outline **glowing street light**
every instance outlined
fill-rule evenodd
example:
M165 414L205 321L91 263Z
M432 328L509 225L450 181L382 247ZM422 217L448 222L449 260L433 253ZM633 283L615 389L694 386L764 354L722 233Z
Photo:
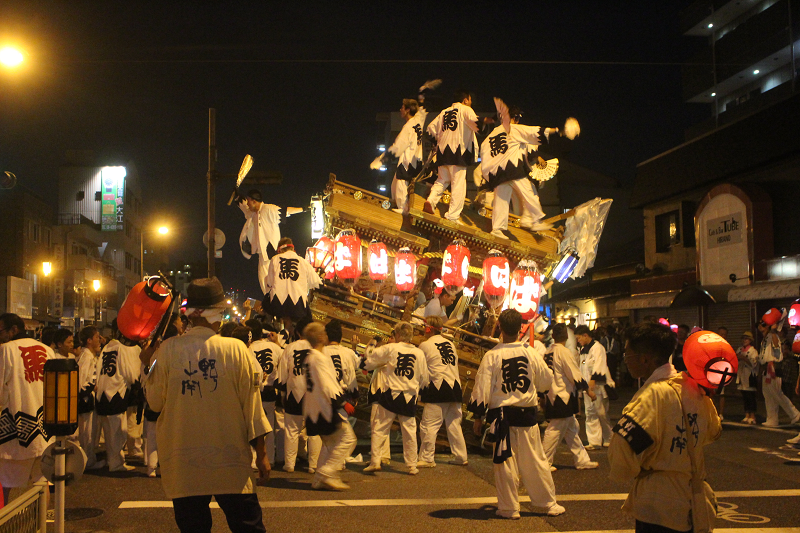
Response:
M51 262L43 262L42 265L43 272L44 276L49 276L52 271L52 266Z
M99 291L101 286L101 281L97 279L95 279L94 281L93 279L92 285L95 292Z
M18 49L8 46L0 49L0 63L7 67L12 68L16 67L22 63L24 58L22 53Z
M168 233L169 232L169 228L165 226L162 226L158 228L158 233L164 235Z

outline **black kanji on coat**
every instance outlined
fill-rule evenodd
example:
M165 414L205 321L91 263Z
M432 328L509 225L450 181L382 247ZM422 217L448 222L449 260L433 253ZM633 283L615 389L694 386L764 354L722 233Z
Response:
M516 391L523 393L527 392L530 386L531 382L529 377L528 362L527 358L523 356L513 357L515 358L504 359L502 365L502 380L503 378L502 391L505 393Z
M102 367L101 374L106 375L112 377L116 374L117 370L117 360L118 352L115 350L103 352L102 361Z
M491 152L491 156L494 157L499 154L505 153L508 149L507 136L505 132L503 132L493 137L490 137L489 140Z
M302 374L304 370L304 363L306 358L310 352L309 348L302 350L295 350L293 354L293 375L298 376Z
M337 353L335 353L330 355L335 368L337 377L337 380L341 382L343 379L343 372L342 367L341 356Z
M304 363L306 382L307 392L313 392L314 387L314 383L311 376L310 367L311 366L306 363Z
M415 124L413 127L414 132L415 131L417 139L417 145L421 144L422 136L423 134L421 126L419 124Z
M414 354L408 354L398 353L396 367L394 371L395 375L409 379L414 378L414 366L416 358Z
M279 279L290 279L293 281L297 281L299 277L298 269L299 259L295 258L288 258L280 257L280 266Z
M446 341L439 343L435 343L441 357L443 365L455 366L456 362L456 357L451 342Z
M458 111L455 109L450 109L444 113L443 117L442 126L442 131L449 130L455 131L458 126L457 115L458 117Z
M266 349L255 351L256 358L266 375L272 374L274 369L273 356L272 350L267 347Z

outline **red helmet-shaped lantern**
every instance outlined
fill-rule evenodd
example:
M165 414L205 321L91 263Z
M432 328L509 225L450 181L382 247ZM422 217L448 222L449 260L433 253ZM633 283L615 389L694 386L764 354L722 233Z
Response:
M354 229L347 229L341 231L337 236L335 243L334 254L334 267L336 275L339 281L349 286L353 286L361 275L362 271L362 263L361 242Z
M449 293L454 296L464 288L469 274L470 252L463 240L457 239L452 242L446 249L443 255L442 264L442 280L444 284L444 289Z
M800 327L800 298L792 304L788 312L787 319L788 324L793 327Z
M688 374L700 385L709 389L716 389L730 383L736 375L738 370L738 361L735 351L728 342L719 335L709 331L701 330L689 336L685 343L682 351Z
M368 270L371 279L377 283L382 283L388 275L388 253L386 245L373 239L368 248Z
M329 237L323 236L315 243L313 247L307 248L306 253L306 258L313 268L318 269L326 269L333 261L334 244Z
M396 255L395 260L395 265L394 269L395 281L398 291L407 292L413 289L416 284L416 258L409 248L401 248Z
M149 338L157 327L172 303L172 296L171 289L167 282L159 276L153 276L135 285L128 294L117 316L117 325L121 334L128 339L138 342Z
M510 300L509 307L518 311L524 320L529 320L535 317L538 311L541 289L541 275L538 270L534 261L530 260L521 260L511 277L510 288Z
M800 354L800 331L798 331L795 336L793 340L792 348L792 352L795 354Z
M509 287L510 266L506 257L500 252L496 250L491 250L483 262L483 277L484 283L483 290L487 301L492 308L496 308L502 304L506 297Z
M768 311L762 317L762 323L769 327L778 323L782 319L783 315L783 310L776 308L772 308Z

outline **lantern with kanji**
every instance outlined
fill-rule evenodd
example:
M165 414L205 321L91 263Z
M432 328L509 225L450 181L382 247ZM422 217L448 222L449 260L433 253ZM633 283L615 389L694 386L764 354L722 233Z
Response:
M483 290L487 301L492 308L496 308L502 304L506 297L509 287L509 281L510 267L507 258L502 253L497 250L491 250L487 256L483 263L483 279L484 281Z
M401 292L407 292L413 289L416 284L416 258L409 248L401 248L397 253L395 259L395 266L394 271L396 287Z
M354 229L347 229L341 231L337 236L335 243L334 254L334 269L338 280L348 286L353 286L361 275L362 268L361 242Z
M386 245L373 239L368 248L368 270L371 279L377 283L383 283L388 274L388 253Z
M334 243L326 236L322 236L313 247L307 248L306 253L306 258L313 268L318 269L326 269L333 260Z
M512 274L510 284L510 290L509 307L518 311L524 320L530 320L536 316L538 309L542 285L541 284L541 275L536 266L535 262L531 260L522 260Z
M689 336L685 342L682 352L684 362L687 368L687 373L699 384L708 389L716 389L730 383L736 375L738 370L738 361L735 351L728 342L716 333L701 330Z
M788 324L793 327L800 327L800 298L792 304L788 312L787 319Z
M469 274L470 252L462 240L456 239L447 247L443 255L442 264L442 280L444 284L444 289L450 294L454 296L464 288Z

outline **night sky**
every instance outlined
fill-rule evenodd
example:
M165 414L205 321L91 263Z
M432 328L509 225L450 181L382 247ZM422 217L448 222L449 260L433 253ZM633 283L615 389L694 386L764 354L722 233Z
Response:
M709 114L708 108L690 106L681 102L680 66L702 42L679 35L678 14L688 2L548 2L476 3L361 3L173 2L6 2L0 3L0 44L15 44L27 52L25 67L13 72L0 71L0 170L12 170L22 183L55 205L57 176L66 150L92 150L98 155L134 160L142 179L145 207L153 224L166 222L174 229L170 249L173 260L202 261L206 254L200 238L205 230L208 107L217 108L218 169L234 173L247 152L255 158L254 170L276 170L284 174L284 185L261 188L267 201L283 205L307 205L310 195L322 189L330 171L349 183L372 189L378 175L367 168L376 154L376 113L396 110L426 79L441 78L446 101L457 87L473 90L476 111L491 111L493 95L526 110L525 124L560 126L568 115L580 120L583 134L573 145L570 161L618 179L625 189L631 187L637 164L682 142L684 128ZM222 265L223 282L259 296L255 260L245 261L235 244L244 219L238 209L223 206L232 187L222 183L218 188L217 224L228 237ZM600 246L611 251L641 234L641 216L618 200ZM307 241L307 218L287 220L283 233Z

